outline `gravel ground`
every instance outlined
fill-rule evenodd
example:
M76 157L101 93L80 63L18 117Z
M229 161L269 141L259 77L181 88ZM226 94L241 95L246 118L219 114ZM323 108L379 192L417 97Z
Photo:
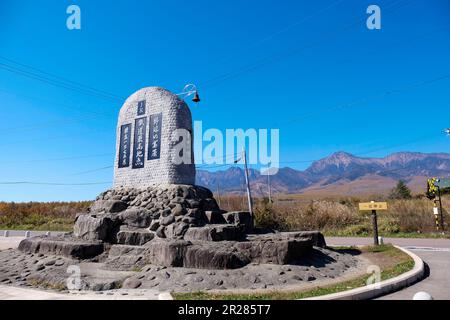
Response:
M224 270L214 270L179 268L171 268L148 265L139 270L112 270L106 261L102 263L90 262L81 262L61 257L48 256L40 254L26 254L14 249L5 250L0 252L0 285L9 285L21 287L37 286L43 288L58 290L65 290L68 278L75 284L73 280L79 270L79 282L81 289L99 291L121 288L128 289L150 289L160 291L191 292L209 290L232 290L238 292L260 290L299 289L336 282L365 272L367 261L351 254L342 254L329 249L315 248L311 254L296 265L250 264L240 269Z

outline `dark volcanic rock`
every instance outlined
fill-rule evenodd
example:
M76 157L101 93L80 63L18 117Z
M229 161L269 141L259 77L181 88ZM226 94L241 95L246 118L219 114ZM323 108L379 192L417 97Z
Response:
M127 203L119 200L97 200L91 205L90 210L90 212L97 213L101 212L110 213L116 213L120 212L124 210L128 207Z
M208 223L211 224L225 224L227 223L225 219L222 214L222 211L218 210L220 211L205 211L205 215Z
M145 228L149 227L153 217L150 211L146 209L140 208L129 208L121 213L120 212L120 217L124 224L125 224L131 227L144 228Z
M206 225L202 227L192 227L187 230L184 236L184 240L195 241L227 241L238 240L242 239L245 235L242 228L232 225Z
M145 229L141 230L133 230L121 229L117 234L117 243L121 244L134 245L142 245L152 240L155 236L155 234L150 232L149 231Z
M326 246L326 242L324 237L322 233L318 231L299 231L301 232L296 232L288 233L288 237L290 238L299 239L308 239L312 241L313 245L313 246L325 248Z
M250 262L249 258L236 250L230 250L230 248L224 247L218 247L214 245L205 244L199 245L193 245L188 247L186 251L183 263L184 267L192 268L213 269L231 269L240 268L246 265Z
M127 289L134 289L139 288L142 284L142 282L137 279L131 278L127 278L123 283L122 288Z
M170 266L179 267L183 267L183 260L185 253L187 247L191 245L190 242L179 240L154 240L142 246L113 245L109 252L109 258L116 258L130 260L136 260L145 261L145 263L168 267Z
M250 258L252 262L261 263L287 264L298 261L312 250L313 244L312 240L308 239L278 239L274 238L268 238L243 242L235 242L235 248L242 252Z
M33 237L22 241L19 245L19 250L23 252L30 253L48 254L57 255L62 255L62 256L80 259L88 259L100 255L104 250L104 245L99 242L91 242L73 241L66 239L54 239L46 237Z
M164 226L160 226L156 231L156 235L160 238L166 238L166 233L165 235L166 227Z
M114 235L114 229L118 224L110 216L106 215L100 215L87 214L78 216L75 222L74 229L74 236L84 240L92 241L95 240L110 240Z

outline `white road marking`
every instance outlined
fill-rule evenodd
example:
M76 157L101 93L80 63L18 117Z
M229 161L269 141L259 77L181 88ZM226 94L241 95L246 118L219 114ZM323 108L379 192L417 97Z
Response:
M403 247L409 250L418 251L426 251L431 252L429 251L436 252L450 252L450 248L442 248L426 247L408 246Z

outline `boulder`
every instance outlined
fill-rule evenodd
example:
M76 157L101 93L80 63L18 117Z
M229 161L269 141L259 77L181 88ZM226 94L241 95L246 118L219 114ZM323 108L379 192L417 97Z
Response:
M223 216L221 211L205 211L205 215L207 220L207 223L212 224L225 224L227 223L224 217Z
M165 226L172 224L174 221L175 223L175 217L172 215L170 215L166 217L160 219L160 225Z
M252 262L259 263L288 264L298 261L312 250L313 246L312 240L308 239L263 239L259 240L255 240L243 242L236 242L234 247L247 256Z
M171 211L172 215L177 216L184 215L186 212L182 205L178 203L176 203L174 207L173 207Z
M202 227L192 227L188 229L184 235L184 239L190 241L228 241L239 240L245 237L245 235L242 228L234 225L206 225Z
M326 246L326 242L324 237L322 233L318 231L302 231L298 232L295 232L287 233L288 237L291 237L295 239L308 239L312 241L313 245L313 246L325 248Z
M139 288L142 284L142 282L137 279L133 278L127 278L123 283L122 288L125 289L135 289Z
M146 209L140 208L128 208L128 209L120 213L120 217L124 224L131 227L141 228L145 228L149 227L152 220L152 216L151 212Z
M233 269L240 268L246 265L250 262L249 258L236 250L230 250L230 247L219 247L212 245L203 244L201 245L194 245L187 247L184 257L183 263L183 267L190 268L213 269Z
M155 234L150 232L149 231L145 229L137 230L133 230L121 229L117 234L117 243L121 244L132 245L143 245L148 242L152 240L155 236Z
M165 235L166 227L161 225L156 231L156 235L160 238L166 238L166 233Z
M127 203L119 200L97 200L91 205L90 210L90 212L94 213L98 213L102 212L107 213L117 213L123 211L128 207Z
M160 224L158 220L152 220L151 225L150 223L149 230L152 231L156 231L160 226Z
M114 230L118 224L111 216L105 215L101 215L85 214L77 217L74 227L74 236L84 240L92 241L93 240L98 240L107 241L112 239L115 233Z
M36 254L37 253L41 254L60 255L71 258L80 259L90 259L104 252L104 245L100 242L91 242L75 241L68 239L51 238L44 236L35 237L22 240L19 245L18 249L23 252Z

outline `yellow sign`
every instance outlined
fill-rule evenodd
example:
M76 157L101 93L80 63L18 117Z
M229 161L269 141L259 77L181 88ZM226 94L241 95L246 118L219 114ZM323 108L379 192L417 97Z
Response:
M387 210L388 208L387 202L369 202L365 203L359 203L359 210L362 211L381 210Z

